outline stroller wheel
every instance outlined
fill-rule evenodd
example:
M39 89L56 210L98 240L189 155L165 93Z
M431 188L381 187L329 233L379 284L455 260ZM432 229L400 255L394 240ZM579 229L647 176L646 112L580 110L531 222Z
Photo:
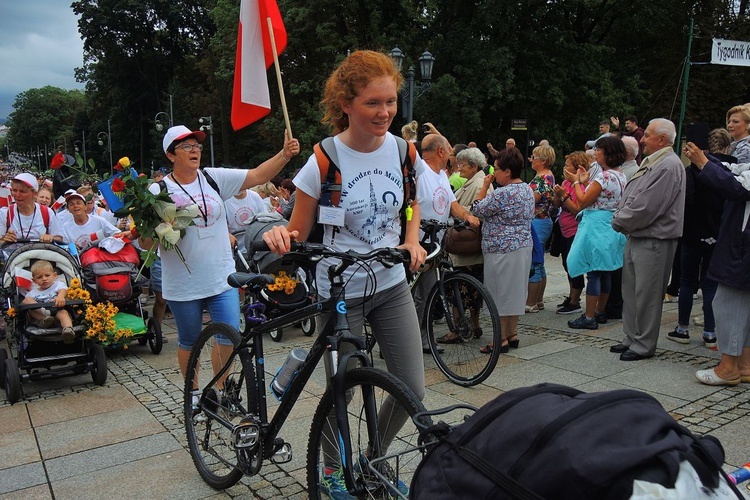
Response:
M106 356L103 347L99 344L93 344L90 348L89 353L93 362L93 366L91 370L91 375L94 383L101 386L106 382L108 374Z
M162 351L163 343L163 336L161 328L156 319L152 317L148 321L148 333L147 337L149 346L153 354L158 354Z
M311 317L301 322L300 326L304 335L309 337L315 333L316 328L316 324L315 317Z
M282 328L278 328L269 332L270 337L273 341L277 342L281 342L283 335L283 330Z
M5 348L0 348L0 381L4 382L5 376L5 361L8 357L8 354Z
M20 399L20 375L16 361L11 356L4 360L4 384L6 396L9 402L12 404L16 402Z

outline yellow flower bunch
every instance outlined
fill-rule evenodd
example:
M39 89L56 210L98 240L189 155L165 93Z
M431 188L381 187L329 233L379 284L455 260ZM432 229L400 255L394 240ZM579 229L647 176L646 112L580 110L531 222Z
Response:
M127 348L127 341L134 335L131 329L116 329L114 317L119 311L117 307L109 301L96 304L92 303L89 292L81 287L81 283L78 278L72 279L66 295L68 299L79 300L84 300L86 305L85 310L84 320L89 327L86 332L86 338L100 342L109 345L123 343L123 348Z
M273 291L284 291L288 295L293 294L296 287L300 280L288 275L285 271L279 271L278 275L272 275L275 279L274 283L267 285L268 290Z

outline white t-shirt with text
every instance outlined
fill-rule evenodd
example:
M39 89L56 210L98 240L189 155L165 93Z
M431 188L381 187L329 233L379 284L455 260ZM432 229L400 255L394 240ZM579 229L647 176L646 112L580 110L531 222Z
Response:
M367 153L355 151L344 144L338 137L334 137L342 179L342 188L339 206L345 209L344 227L328 225L324 227L323 243L339 251L353 250L357 252L366 253L376 248L395 247L399 245L401 227L399 212L404 201L403 177L397 143L391 134L387 132L384 142L377 150ZM296 187L316 200L321 199L321 178L315 155L312 155L293 181ZM377 280L377 290L382 291L394 286L405 279L404 267L399 265L388 269L374 261L371 266ZM355 273L357 265L348 268L344 275L347 297L362 297L366 290L372 291L373 284L362 271ZM328 297L330 288L327 272L328 267L337 260L324 258L317 266L317 287L321 296ZM417 165L423 161L418 157Z
M198 171L198 178L191 183L178 185L169 175L164 178L167 191L178 208L194 204L198 205L202 212L194 219L195 225L187 227L185 236L178 241L177 245L182 253L189 270L185 266L176 251L161 249L160 253L162 261L162 292L165 299L177 301L195 300L217 295L231 288L225 278L235 270L235 265L230 244L224 201L240 191L247 174L247 170L216 168L206 168L205 171L214 179L220 190L221 196L210 186L202 172ZM158 194L160 187L156 182L148 188L152 193Z

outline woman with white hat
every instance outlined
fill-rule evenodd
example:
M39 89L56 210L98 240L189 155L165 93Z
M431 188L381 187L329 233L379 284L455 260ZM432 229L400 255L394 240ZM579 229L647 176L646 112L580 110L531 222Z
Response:
M162 292L174 316L178 333L178 362L184 377L190 351L202 328L202 315L205 306L214 322L223 322L238 329L240 312L238 291L228 285L226 279L235 269L225 212L224 201L232 197L240 191L268 181L277 174L300 149L298 141L285 135L284 149L254 169L199 168L205 132L193 131L182 125L169 128L163 140L163 149L168 159L173 165L173 171L163 179L166 190L179 209L193 204L198 206L199 213L178 244L184 263L176 250L161 249L162 271ZM154 242L140 238L139 243L140 248L152 248ZM162 187L154 182L149 189L156 195Z
M34 201L39 187L37 179L33 174L24 172L17 175L11 180L11 194L15 202L8 207L0 208L0 234L4 235L0 239L5 243L13 243L20 239L37 239L44 243L63 242L62 229L54 212L46 206L41 206Z

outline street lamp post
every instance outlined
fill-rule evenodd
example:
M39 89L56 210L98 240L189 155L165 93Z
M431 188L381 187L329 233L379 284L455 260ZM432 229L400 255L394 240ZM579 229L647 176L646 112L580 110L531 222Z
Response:
M402 116L406 118L407 124L413 120L413 107L415 99L419 98L431 85L431 79L435 58L429 51L425 51L418 60L420 66L421 78L421 82L414 83L415 71L413 66L409 66L407 73L407 88L402 91ZM397 46L389 53L396 63L400 72L405 58L404 54Z
M159 132L163 131L164 126L161 120L166 119L169 124L170 129L172 126L172 121L170 116L165 112L158 112L155 116L154 120L155 124L155 129ZM160 116L163 115L163 118Z
M215 167L214 160L214 156L213 133L212 119L211 115L206 117L201 117L198 122L206 125L201 125L200 130L209 132L210 146L211 167Z
M173 127L173 122L174 124L173 117L173 97L170 93L169 96L169 124L170 128Z
M110 176L113 172L113 162L111 142L111 134L110 121L108 118L107 127L107 132L100 132L97 134L98 144L103 147L104 143L104 137L106 137L108 150L109 150L110 170Z

